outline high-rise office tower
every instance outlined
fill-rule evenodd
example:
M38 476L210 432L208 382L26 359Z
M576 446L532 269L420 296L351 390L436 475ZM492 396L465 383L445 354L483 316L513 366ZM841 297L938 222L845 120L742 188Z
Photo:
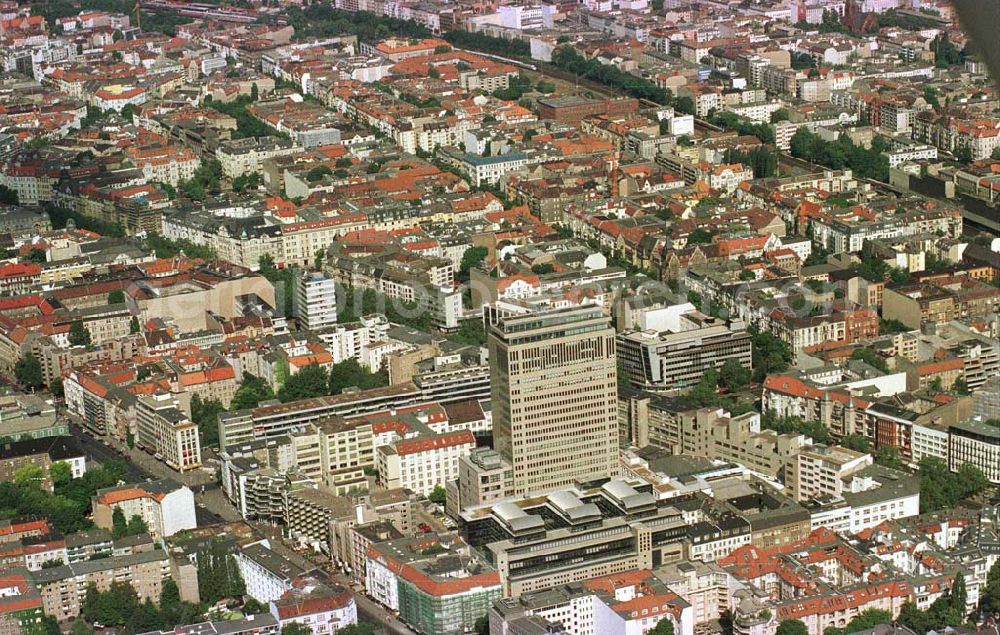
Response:
M511 490L514 495L544 491L594 477L608 477L616 473L618 460L617 387L614 331L600 308L588 306L504 316L491 307L487 309L491 374L494 441L495 449L511 464L513 483Z

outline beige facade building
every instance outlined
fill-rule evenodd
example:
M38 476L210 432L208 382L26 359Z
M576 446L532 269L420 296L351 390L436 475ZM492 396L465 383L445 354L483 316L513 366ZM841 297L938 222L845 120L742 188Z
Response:
M793 457L804 447L811 443L811 439L799 434L779 434L771 430L760 430L760 415L754 412L734 417L722 410L701 409L692 417L683 417L681 421L684 453L738 463L758 472L777 477L787 458Z
M267 136L263 137L236 139L223 142L216 151L216 157L219 161L226 176L233 178L261 171L261 163L270 158L292 154L303 150L291 141L278 136Z
M201 467L201 449L197 425L180 410L170 394L165 393L160 395L140 396L136 403L137 446L149 452L175 470L182 472Z
M456 518L463 508L488 504L511 496L511 487L512 475L510 465L492 448L477 448L468 455L460 458L458 464L458 479L447 484L446 511Z
M364 489L367 485L363 468L375 466L374 445L372 424L362 419L348 419L332 416L309 425L304 431L290 435L294 452L294 460L299 472L327 486L337 495L347 494L353 489Z
M354 525L356 519L354 506L349 498L334 495L327 490L304 488L288 493L285 514L285 521L291 536L302 544L309 545L326 553L330 553L334 530L339 520L345 530Z
M872 455L837 446L816 445L809 448L804 449L795 456L789 457L785 470L785 482L790 496L799 501L809 500L826 496L838 497L843 495L846 477L872 464Z
M94 584L99 591L108 591L112 582L124 582L132 585L140 602L148 600L158 604L163 581L170 576L170 560L163 549L149 551L80 562L36 571L31 574L35 585L42 597L44 613L61 622L75 618L79 615L89 585Z
M501 315L494 309L489 309L489 343L495 447L512 468L512 490L514 494L543 491L571 484L578 479L612 476L617 472L618 454L617 391L614 330L600 308L587 306L518 315Z
M669 453L703 457L737 463L762 474L777 477L785 466L785 461L812 444L812 440L804 435L791 433L779 434L772 430L761 429L759 413L750 413L734 416L720 408L689 408L672 400L636 391L621 397L619 417L623 442L636 447L654 446Z

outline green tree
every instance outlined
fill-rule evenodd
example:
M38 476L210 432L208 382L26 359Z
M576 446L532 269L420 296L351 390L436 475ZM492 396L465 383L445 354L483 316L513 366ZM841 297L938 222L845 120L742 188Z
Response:
M325 176L333 174L333 170L328 166L324 165L320 165L309 170L306 174L306 180L311 183L317 182Z
M708 117L708 121L713 124L725 129L734 131L741 135L748 135L757 137L764 144L774 144L774 134L773 129L769 123L755 123L739 116L731 112L715 112Z
M708 231L702 228L697 228L688 235L687 244L691 245L700 244L707 244L712 242L713 235Z
M71 624L69 631L70 635L93 635L95 631L88 625L84 619L77 617Z
M707 368L703 373L698 382L684 395L683 399L692 406L701 407L713 406L719 404L719 396L717 391L717 387L719 383L719 373L712 368Z
M869 453L871 449L871 442L864 436L851 434L853 435L847 435L841 438L839 443L842 447L860 452Z
M446 500L446 489L439 484L434 486L434 488L428 498L432 502L439 505L444 505Z
M925 86L923 90L923 96L926 102L935 109L939 109L940 105L938 97L938 90L932 86Z
M217 447L219 442L218 415L227 410L218 399L203 400L200 395L196 394L191 398L191 407L192 419L197 425L201 435L202 446Z
M239 176L233 179L233 191L242 192L246 190L255 190L260 186L261 178L259 174L255 172L251 172L247 174Z
M552 54L552 63L562 70L586 79L606 85L615 90L639 99L646 99L664 105L678 107L679 100L674 100L668 91L658 86L651 80L631 74L612 65L606 65L594 58L582 56L572 45L561 45ZM497 54L508 56L512 43L506 40L500 40L505 51L496 51ZM519 42L518 46L530 49L523 42ZM526 53L530 55L530 50Z
M891 334L907 332L911 330L910 328L898 320L881 318L879 326L879 332L882 334Z
M49 466L49 475L54 487L62 487L69 483L72 477L72 470L69 464L64 461L56 461Z
M795 619L788 619L780 622L776 630L776 635L809 635L809 631L806 625L801 620Z
M932 42L932 48L935 54L935 66L939 68L946 68L964 63L963 62L963 56L959 50L950 40L948 32L944 31L934 38Z
M481 318L463 320L460 325L458 330L452 332L447 335L448 340L457 344L469 346L478 346L482 347L486 346L487 338L484 324Z
M898 448L891 446L884 445L877 448L874 459L875 463L895 469L903 469L905 466L900 455Z
M164 621L161 612L148 597L145 601L138 603L134 610L127 617L124 630L130 633L141 633L159 629L163 625Z
M918 474L921 484L920 492L921 512L924 513L954 507L961 501L975 496L988 487L990 483L980 469L968 463L961 465L955 473L950 472L945 461L936 457L924 457L918 464Z
M889 368L884 358L871 348L864 347L853 350L852 359L863 361L869 365L883 372L888 372Z
M183 253L186 257L193 258L200 258L208 260L216 258L218 256L212 248L197 244L185 239L168 239L156 234L150 234L146 239L149 248L153 250L157 258L172 258Z
M168 577L164 581L161 587L159 602L160 609L168 616L174 615L181 608L181 600L178 586L172 577ZM172 621L173 617L166 621Z
M18 383L27 388L38 388L42 386L43 382L43 375L41 365L37 358L34 354L29 352L24 355L15 366L14 373L16 379Z
M674 105L674 109L681 114L696 115L696 110L694 102L692 98L688 96L681 96L676 99Z
M751 329L752 340L753 376L754 380L759 382L771 374L779 374L785 372L791 364L793 356L791 348L788 344L769 333L756 331Z
M647 632L647 635L674 635L675 631L673 621L669 618L661 618L652 629Z
M115 507L112 516L112 536L117 539L128 535L128 522L121 508L122 507Z
M133 334L139 333L141 329L139 321L136 315L131 317L130 324L130 333Z
M81 614L89 623L99 623L105 626L121 626L127 623L131 615L136 611L140 604L136 592L129 583L114 581L106 592L100 592L94 584L88 585L83 605L81 607Z
M925 610L921 610L910 603L904 604L898 617L898 622L919 633L925 633L931 630L941 630L948 626L962 625L965 621L965 609L956 609L953 600L953 595L950 591L948 594L940 596Z
M751 381L751 371L740 364L738 360L730 358L723 365L719 373L719 385L731 392L734 392L742 389Z
M70 324L69 341L72 346L90 346L91 342L91 337L90 333L81 320L75 320Z
M261 274L266 276L269 273L275 271L275 264L273 256L265 253L260 256L258 260L258 266Z
M55 617L48 615L42 617L42 621L38 630L39 635L61 635L61 630ZM45 563L43 563L41 567L45 568Z
M254 598L250 597L243 602L242 611L245 615L256 615L268 612L268 608Z
M784 121L788 121L790 116L788 110L784 108L780 108L771 113L770 118L770 123L776 123Z
M44 481L45 474L40 466L28 464L17 468L14 473L14 483L21 486L29 486L34 487L39 485Z
M817 443L827 444L832 440L829 431L820 421L806 420L796 416L778 417L771 412L765 412L762 417L761 424L763 428L773 430L779 434L792 433L802 434L811 438Z
M216 541L207 549L200 551L197 557L199 594L202 601L207 604L211 605L225 598L238 598L246 594L245 585L232 553L228 552L224 543Z
M966 614L966 610L968 598L965 579L963 574L959 571L954 578L949 594L952 609L963 616L963 621Z
M127 527L127 535L132 536L140 535L149 533L149 529L147 524L141 516L136 514L129 519Z
M281 634L284 635L312 635L312 630L309 626L296 622L292 622L285 625L282 629ZM343 630L342 629L337 632L342 634Z
M245 409L256 408L260 402L274 399L275 395L272 389L264 380L249 373L244 372L240 386L237 390L230 405L230 410L241 410Z
M26 261L31 262L38 264L43 264L47 262L47 255L45 250L37 248L32 248L28 253L25 258Z
M318 364L312 363L288 378L278 392L278 399L283 402L287 402L314 397L322 396L327 394L328 376L326 370Z
M189 198L196 201L204 201L206 197L205 187L192 178L191 180L183 181L179 184L180 190Z
M982 590L980 594L980 607L983 612L987 614L993 614L1000 613L1000 558L992 566L988 572L986 585Z
M120 290L112 290L108 295L108 299L107 300L108 304L120 304L126 302L124 291Z
M16 191L4 185L0 185L0 204L11 205L19 205L19 195Z
M880 624L891 624L893 621L893 614L889 611L878 609L869 609L860 613L850 621L844 630L845 635L871 629Z
M470 280L470 270L484 261L488 254L488 248L481 246L473 246L466 249L463 253L457 278L463 282Z
M372 373L368 368L364 367L355 359L351 358L332 366L329 372L327 391L329 395L339 395L347 388L356 387L364 390L388 385L388 377L386 372Z
M817 135L804 128L800 128L790 140L790 152L795 157L835 169L848 167L857 172L858 176L884 181L888 179L889 168L888 159L884 152L885 148L873 142L871 149L856 145L847 135L843 135L835 141L825 141Z
M64 391L62 379L57 377L50 382L49 386L49 390L53 395L55 397L59 398L64 396Z

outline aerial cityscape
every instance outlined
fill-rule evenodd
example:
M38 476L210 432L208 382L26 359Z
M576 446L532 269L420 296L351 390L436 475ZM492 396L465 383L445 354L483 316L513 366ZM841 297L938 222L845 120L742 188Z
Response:
M1000 0L0 0L0 635L1000 635Z

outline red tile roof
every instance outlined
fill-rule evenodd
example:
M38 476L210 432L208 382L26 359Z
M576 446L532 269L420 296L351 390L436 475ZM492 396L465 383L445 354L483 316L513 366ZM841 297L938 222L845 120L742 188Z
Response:
M421 439L403 440L396 443L395 447L397 454L402 456L432 451L444 448L469 444L475 446L475 438L471 431L465 430L455 432L439 435L434 437Z

